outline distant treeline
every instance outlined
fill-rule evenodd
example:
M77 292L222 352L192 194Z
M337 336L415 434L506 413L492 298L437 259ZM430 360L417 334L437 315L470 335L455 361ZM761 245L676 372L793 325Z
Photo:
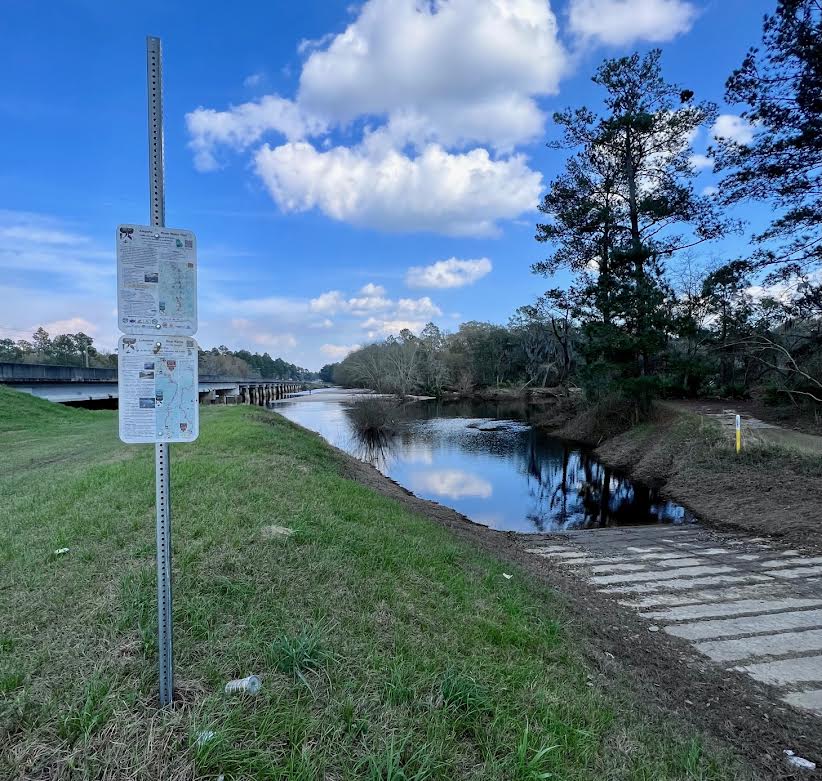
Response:
M269 379L287 379L307 381L317 379L317 373L285 361L280 358L273 358L267 353L252 353L246 350L233 351L223 345L206 351L201 350L199 357L199 373L228 377L261 377Z
M96 349L92 337L82 332L56 335L52 338L44 328L40 327L32 335L30 340L23 339L15 341L8 338L0 338L0 361L22 363L117 368L117 353ZM317 379L317 374L280 358L272 358L267 352L260 354L243 350L233 351L224 345L210 350L201 350L199 354L199 370L201 374L231 377L306 380Z
M77 366L84 366L100 368L116 368L117 364L116 354L98 350L94 345L94 341L92 337L82 332L61 334L52 338L43 327L38 327L29 340L23 339L15 341L8 338L0 338L0 361L7 362Z

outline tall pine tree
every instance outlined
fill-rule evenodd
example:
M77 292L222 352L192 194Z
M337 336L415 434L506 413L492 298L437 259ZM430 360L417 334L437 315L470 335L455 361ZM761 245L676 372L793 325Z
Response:
M722 140L716 152L717 170L727 171L721 190L725 203L735 203L752 198L772 201L782 212L757 239L761 247L752 260L754 267L769 269L772 279L802 276L822 266L822 0L778 0L775 13L764 18L763 50L753 47L725 85L728 102L745 104L749 108L741 115L757 130L751 144L742 144L730 139Z
M656 368L656 360L665 345L670 329L669 288L665 281L665 265L674 253L723 235L730 225L718 214L714 201L694 194L691 140L699 128L713 120L717 110L711 103L694 103L693 93L666 82L661 71L659 50L604 61L592 80L605 90L603 116L584 107L555 114L554 120L563 131L563 140L553 145L573 151L563 173L552 184L539 209L551 219L537 226L536 240L553 244L553 254L532 268L547 277L564 268L575 273L577 280L568 293L587 338L586 359L592 373L588 389L598 395L617 386L636 395L644 395Z

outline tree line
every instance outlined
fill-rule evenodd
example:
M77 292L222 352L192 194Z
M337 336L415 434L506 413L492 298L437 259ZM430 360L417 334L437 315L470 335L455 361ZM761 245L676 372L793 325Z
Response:
M722 178L717 191L697 192L698 170L691 141L717 120L717 106L664 79L661 50L604 60L592 78L603 99L599 112L582 105L553 114L559 137L547 145L564 156L564 165L538 206L545 218L536 227L536 240L549 249L531 271L550 279L560 271L571 276L571 284L551 288L531 304L519 308L506 326L472 322L447 335L429 323L419 336L407 332L356 351L338 365L323 369L339 382L398 392L460 390L503 384L580 386L591 401L617 396L645 406L656 396L745 395L756 389L770 398L822 404L822 5L819 0L778 0L774 13L765 18L762 45L752 49L726 82L726 100L743 108L740 120L748 135L716 138L707 155ZM772 222L752 238L750 249L738 257L718 257L712 243L745 230L731 208L758 200L771 205Z
M43 327L38 327L30 339L22 339L15 341L9 338L0 338L0 361L7 362L105 368L117 368L117 353L96 349L93 337L82 332L62 334L51 337ZM279 379L303 381L317 379L316 373L279 358L273 358L267 353L252 353L247 350L233 351L223 345L211 349L199 351L199 374L226 377Z

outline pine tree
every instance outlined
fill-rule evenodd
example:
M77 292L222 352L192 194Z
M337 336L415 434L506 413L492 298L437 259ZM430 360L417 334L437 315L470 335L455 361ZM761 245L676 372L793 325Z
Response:
M563 130L563 140L553 146L573 150L564 172L553 182L540 208L552 221L537 226L536 240L554 244L554 254L534 267L534 271L548 276L563 268L576 272L577 280L567 295L587 337L586 361L600 379L591 378L591 386L622 382L623 388L642 385L629 380L654 375L656 358L668 339L670 289L665 280L665 264L676 252L722 236L732 225L722 218L712 200L695 194L692 183L697 174L690 161L693 135L716 116L714 104L693 102L693 93L663 80L659 49L646 54L605 60L592 79L605 90L603 117L584 107L555 114L554 120Z
M755 136L750 144L741 144L729 139L722 140L716 152L716 168L727 172L720 189L726 204L755 199L772 201L782 212L757 239L761 247L752 260L754 268L769 268L772 280L803 276L822 265L822 0L778 0L775 13L765 17L763 36L764 51L752 47L741 65L726 82L726 96L729 102L746 104L748 108L741 116L755 127Z

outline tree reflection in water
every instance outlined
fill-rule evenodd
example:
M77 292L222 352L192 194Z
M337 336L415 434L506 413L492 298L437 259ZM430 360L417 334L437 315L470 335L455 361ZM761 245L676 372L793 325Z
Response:
M548 436L527 425L528 409L471 402L444 404L431 401L403 405L394 433L358 434L346 403L293 404L280 407L286 416L321 432L328 440L424 497L447 503L472 518L495 528L537 532L692 520L683 508L661 499L655 489L639 484L603 465L590 451L568 441Z
M588 450L562 443L560 458L545 458L545 448L538 434L533 430L528 438L526 459L528 479L528 491L533 501L533 509L527 517L538 531L567 528L596 528L608 526L654 523L664 520L684 520L684 513L680 514L666 502L660 500L657 490L618 475L611 469L601 463Z

